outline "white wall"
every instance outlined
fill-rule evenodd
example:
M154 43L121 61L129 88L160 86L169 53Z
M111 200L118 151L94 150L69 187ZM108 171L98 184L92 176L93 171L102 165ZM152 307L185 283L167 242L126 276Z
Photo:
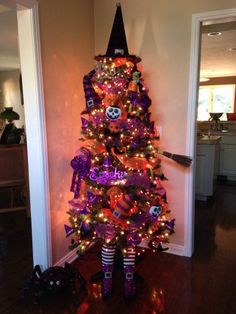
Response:
M152 0L121 0L122 9L128 44L130 53L140 56L142 60L140 67L147 86L150 90L149 94L152 100L152 117L162 129L161 147L168 151L182 154L186 152L188 97L188 92L190 60L191 22L192 14L197 13L232 8L236 6L235 0L184 0L174 1ZM185 183L187 170L168 160L163 158L163 169L169 180L165 183L168 194L169 205L173 215L176 219L176 233L172 236L171 242L184 247L184 216L186 211L185 204ZM105 54L116 9L115 5L117 1L113 0L95 0L95 54Z

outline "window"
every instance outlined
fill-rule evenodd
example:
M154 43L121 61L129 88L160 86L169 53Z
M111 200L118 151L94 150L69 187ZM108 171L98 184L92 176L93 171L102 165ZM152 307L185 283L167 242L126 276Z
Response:
M206 121L210 118L209 113L212 112L222 112L223 114L219 120L227 120L226 113L234 112L235 85L233 84L231 85L215 85L201 86L199 89L198 110L197 119L199 121Z

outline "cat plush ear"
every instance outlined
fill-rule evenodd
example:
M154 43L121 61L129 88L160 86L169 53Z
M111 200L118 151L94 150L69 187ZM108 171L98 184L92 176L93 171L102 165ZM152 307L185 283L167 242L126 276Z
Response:
M38 279L40 279L42 274L42 273L41 269L39 265L36 265L33 270L33 274L32 272L33 278Z

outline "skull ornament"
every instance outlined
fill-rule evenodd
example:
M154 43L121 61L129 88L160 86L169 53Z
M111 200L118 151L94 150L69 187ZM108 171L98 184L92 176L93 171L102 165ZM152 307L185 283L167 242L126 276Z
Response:
M155 206L153 206L150 208L149 213L152 217L157 218L161 213L161 206L159 205Z
M122 113L120 108L118 107L114 107L110 106L106 108L106 115L110 120L114 121L120 118Z

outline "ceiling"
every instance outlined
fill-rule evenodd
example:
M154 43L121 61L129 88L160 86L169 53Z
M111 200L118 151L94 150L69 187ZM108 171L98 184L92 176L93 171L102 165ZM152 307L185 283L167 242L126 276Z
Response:
M236 18L232 19L225 21L221 20L214 23L214 21L209 21L203 25L201 29L202 33L201 40L201 54L200 73L200 77L210 78L213 77L236 76ZM209 36L208 34L212 32L219 32L222 34L218 36ZM231 49L235 47L235 50Z
M229 18L222 20L216 20L204 22L201 29L202 36L200 74L201 77L208 77L236 76L236 50L229 51L230 48L236 47L236 17L234 18ZM0 4L0 70L18 69L20 66L18 47L17 22L16 11ZM207 33L215 31L214 32L220 31L223 35L209 37Z

